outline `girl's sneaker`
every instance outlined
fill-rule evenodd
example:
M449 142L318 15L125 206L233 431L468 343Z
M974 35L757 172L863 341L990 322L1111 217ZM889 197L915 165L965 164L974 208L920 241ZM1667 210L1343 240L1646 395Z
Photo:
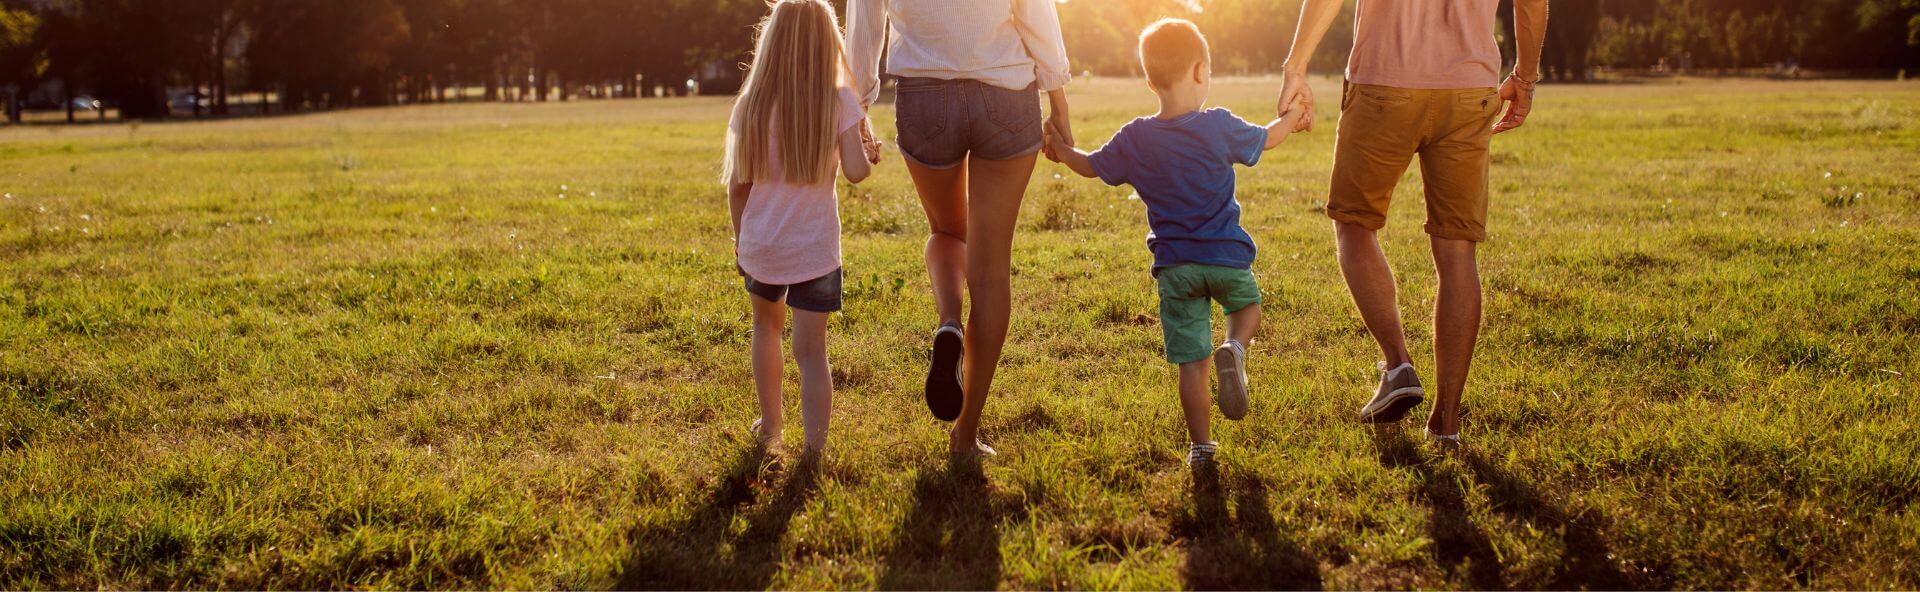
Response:
M1216 442L1208 442L1191 444L1186 461L1190 468L1214 465L1218 446Z
M932 358L924 389L927 406L936 419L944 421L953 421L959 416L964 402L964 393L961 380L963 371L964 335L962 328L956 324L948 323L940 326L934 333Z
M1216 401L1223 415L1230 420L1241 420L1247 415L1249 403L1248 381L1245 369L1246 350L1243 344L1233 340L1228 340L1215 349L1213 357L1217 378Z
M750 424L749 431L757 446L764 450L770 450L777 447L780 441L779 434L768 434L764 429L764 418L757 418Z

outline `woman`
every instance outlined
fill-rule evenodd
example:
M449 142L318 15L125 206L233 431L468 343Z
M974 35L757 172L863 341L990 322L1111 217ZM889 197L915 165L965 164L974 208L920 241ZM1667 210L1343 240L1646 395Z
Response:
M1046 91L1052 111L1047 121L1073 145L1064 88L1071 78L1054 0L849 0L848 45L856 92L869 107L879 96L878 65L887 36L888 73L900 78L896 103L898 142L932 229L925 254L940 323L933 337L933 354L924 392L930 409L939 419L955 421L950 437L950 452L956 455L993 455L993 450L978 441L979 420L1008 330L1010 310L1010 252L1018 211L1044 140L1038 93ZM963 290L973 303L965 326L960 325Z

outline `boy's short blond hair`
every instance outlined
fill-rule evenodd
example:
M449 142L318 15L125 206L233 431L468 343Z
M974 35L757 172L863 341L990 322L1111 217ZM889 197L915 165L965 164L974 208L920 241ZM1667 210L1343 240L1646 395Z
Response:
M1166 18L1151 24L1142 32L1139 42L1140 59L1150 84L1157 88L1170 88L1175 82L1188 75L1197 64L1204 63L1209 57L1209 43L1194 23L1183 19Z

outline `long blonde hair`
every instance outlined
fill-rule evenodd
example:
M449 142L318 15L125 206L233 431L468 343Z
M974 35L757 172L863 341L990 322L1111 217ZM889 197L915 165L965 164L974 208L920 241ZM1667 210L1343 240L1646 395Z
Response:
M758 27L755 56L732 112L723 177L729 183L775 182L810 184L829 182L835 177L838 88L846 71L845 52L837 17L826 0L776 0L769 15ZM777 134L783 179L774 179L770 159L770 134Z

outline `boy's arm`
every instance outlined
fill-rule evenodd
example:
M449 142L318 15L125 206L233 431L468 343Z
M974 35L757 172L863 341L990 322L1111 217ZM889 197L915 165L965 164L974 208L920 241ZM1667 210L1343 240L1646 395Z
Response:
M1080 150L1071 145L1070 140L1057 130L1052 122L1047 122L1044 135L1047 146L1046 153L1049 159L1065 165L1076 174L1086 178L1094 178L1098 176L1094 170L1086 152Z
M1080 176L1087 178L1094 178L1098 177L1089 159L1088 153L1070 146L1057 146L1054 151L1058 157L1058 161Z
M1267 139L1263 150L1271 150L1282 144L1293 132L1304 110L1300 109L1293 109L1267 125Z

